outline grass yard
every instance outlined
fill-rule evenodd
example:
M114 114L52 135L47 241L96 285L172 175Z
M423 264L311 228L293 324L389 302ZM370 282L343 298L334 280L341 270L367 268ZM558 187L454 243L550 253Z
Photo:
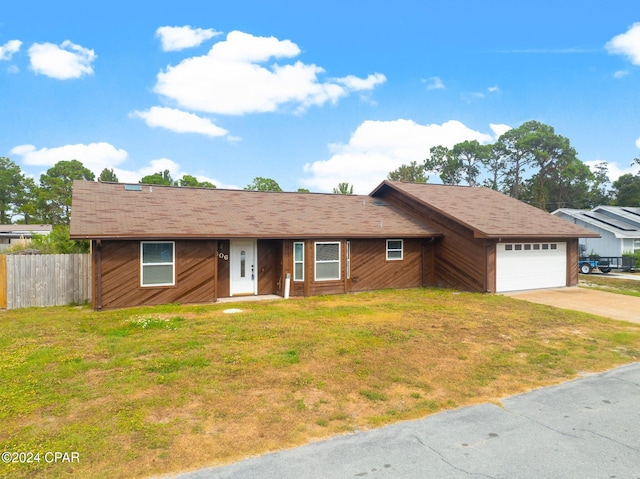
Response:
M115 478L146 477L231 462L247 456L298 445L321 438L420 417L446 409L487 401L498 402L505 396L574 378L582 372L600 371L640 359L640 324L617 322L577 312L563 311L498 295L470 294L438 289L416 289L277 301L195 306L168 306L96 312L84 306L0 311L0 451L41 453L40 463L0 465L0 477L74 477ZM80 462L46 463L45 452L76 452ZM224 314L224 308L242 308L242 313Z
M579 274L579 286L592 289L595 289L622 294L640 297L640 281L631 279L617 278L613 276L591 274L587 275Z

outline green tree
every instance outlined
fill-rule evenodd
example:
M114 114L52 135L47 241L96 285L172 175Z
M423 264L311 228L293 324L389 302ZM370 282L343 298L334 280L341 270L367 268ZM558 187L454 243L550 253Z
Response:
M207 188L211 188L215 189L217 187L211 183L207 181L201 182L197 180L194 176L188 175L185 174L179 181L179 186L184 187L194 187Z
M115 182L117 183L119 181L113 169L110 169L104 168L100 174L98 178L99 183L100 182Z
M487 145L486 154L482 160L482 164L488 177L484 180L483 185L496 191L503 191L504 187L504 181L508 172L507 167L507 161L503 155L503 151L497 144Z
M310 193L310 190L305 188L298 188L297 192L304 193Z
M457 159L460 165L461 173L464 181L470 186L476 186L481 169L483 160L488 157L489 147L481 144L476 140L466 141L456 144L451 151L452 156Z
M244 188L244 190L261 191L270 191L281 192L283 191L276 181L272 179L268 178L260 177L255 177L251 183Z
M431 171L437 173L443 184L448 185L457 185L461 182L463 171L462 172L463 165L461 160L454 155L452 150L444 146L439 145L431 148L429 157L425 160L424 167L426 171Z
M538 122L532 121L525 123L519 127L510 130L503 134L493 146L494 150L493 154L503 158L506 164L506 173L504 176L504 187L507 193L513 198L520 199L520 192L523 182L523 176L526 168L534 159L529 142L530 137L537 127Z
M418 183L426 183L429 177L425 172L425 168L424 164L418 165L415 160L408 165L403 164L398 168L388 174L387 179L394 181L400 181Z
M69 216L71 205L73 180L82 180L95 181L95 175L78 160L71 160L69 161L60 161L50 168L40 178L39 205L42 209L42 215L45 220L52 224L69 224Z
M144 176L139 182L140 184L159 185L174 186L174 181L172 178L168 169L166 169L161 172L157 172L151 175Z
M523 198L538 207L550 211L563 207L570 208L590 208L590 191L594 182L594 175L586 164L574 157L569 155L561 158L553 164L553 168L544 171L542 170L527 180L522 192ZM540 175L545 175L545 180L540 182Z
M556 134L553 127L537 122L528 122L529 128L527 135L523 138L522 143L529 151L532 156L531 164L536 171L532 185L532 195L531 200L534 205L542 209L546 208L547 204L552 202L548 195L550 190L559 187L562 179L566 179L562 174L563 169L572 167L576 173L579 165L590 174L590 170L577 159L577 154L567 138ZM556 182L548 188L546 186L547 182Z
M333 193L335 194L348 195L353 195L354 186L346 182L342 182L340 183L339 183L337 188L333 188Z
M611 201L611 190L610 192L611 183L608 174L608 167L606 162L602 161L595 165L593 173L593 180L589 195L589 202L586 208L592 208L601 205L608 205Z
M69 226L67 225L59 224L54 226L49 235L34 235L30 247L37 249L44 254L63 254L86 253L90 252L90 243L88 240L76 241L70 239Z
M635 207L640 206L640 174L635 175L628 173L621 176L615 181L613 183L613 196L615 205L622 206L631 206Z
M0 224L8 224L12 222L12 218L16 215L24 204L26 199L30 197L30 193L35 185L33 181L25 177L19 166L8 158L4 157L0 157Z
M28 177L24 177L24 188L20 191L15 203L15 214L22 215L23 220L18 222L22 222L25 224L29 224L35 222L46 222L43 218L42 213L38 206L38 199L40 196L39 188L34 179Z

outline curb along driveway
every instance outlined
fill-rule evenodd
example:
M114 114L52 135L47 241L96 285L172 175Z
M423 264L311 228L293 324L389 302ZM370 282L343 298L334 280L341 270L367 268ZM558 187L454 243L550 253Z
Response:
M391 478L395 479L466 478L640 478L640 363L634 363L601 374L591 374L576 380L504 399L501 405L483 404L440 413L421 420L403 422L384 428L337 437L297 448L248 459L231 465L172 476L181 479L292 479Z

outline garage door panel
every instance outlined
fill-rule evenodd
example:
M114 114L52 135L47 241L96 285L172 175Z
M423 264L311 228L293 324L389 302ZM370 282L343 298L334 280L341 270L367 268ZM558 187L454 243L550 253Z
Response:
M559 287L566 286L566 243L498 243L497 247L496 262L496 291L500 292Z

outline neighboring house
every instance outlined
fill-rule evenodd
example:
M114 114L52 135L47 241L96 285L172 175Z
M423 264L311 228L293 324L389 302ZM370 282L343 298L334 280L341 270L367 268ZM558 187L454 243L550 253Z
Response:
M52 230L52 225L22 224L10 224L6 225L0 225L0 253L10 248L16 244L32 238L34 234L43 235L48 235Z
M640 250L640 207L599 206L591 210L568 209L564 208L556 210L552 214L562 219L599 234L599 238L584 237L580 239L581 255L597 254L602 257L620 257L626 253L634 253Z
M210 303L222 297L264 294L285 295L288 283L291 296L345 293L387 288L446 286L469 291L490 292L575 285L577 281L578 237L597 235L521 202L485 188L416 184L384 181L368 196L307 193L285 193L140 185L74 181L71 221L71 239L91 239L93 263L93 306L97 309L168 303Z

